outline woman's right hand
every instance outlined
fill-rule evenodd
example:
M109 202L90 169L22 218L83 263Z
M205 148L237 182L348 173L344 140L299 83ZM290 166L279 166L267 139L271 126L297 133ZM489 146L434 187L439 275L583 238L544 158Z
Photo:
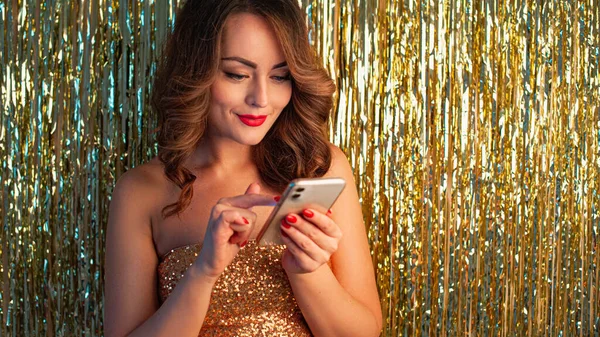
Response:
M264 195L260 195L260 186L256 183L251 183L244 195L220 199L212 209L200 254L194 264L195 267L206 276L215 280L219 277L226 267L230 264L241 248L246 244L255 225L257 215L252 211L252 207L257 206L273 206L277 203L272 196Z

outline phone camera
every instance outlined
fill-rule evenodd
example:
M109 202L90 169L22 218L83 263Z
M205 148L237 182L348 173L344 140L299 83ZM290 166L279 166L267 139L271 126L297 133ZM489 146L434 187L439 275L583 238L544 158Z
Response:
M292 199L296 199L300 197L302 195L298 193L296 193L292 195Z
M301 187L297 189L296 188L296 192L302 192L306 189L302 187Z

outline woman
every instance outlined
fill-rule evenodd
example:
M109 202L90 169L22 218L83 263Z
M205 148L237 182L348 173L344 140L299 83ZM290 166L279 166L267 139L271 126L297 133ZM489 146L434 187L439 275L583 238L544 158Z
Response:
M327 122L332 105L333 83L316 59L309 45L302 12L295 0L271 0L205 1L189 0L177 15L175 29L169 38L154 82L153 105L160 115L159 156L125 173L119 180L113 193L107 230L105 308L105 336L225 336L377 336L381 328L381 311L358 197L350 167L343 153L327 141ZM261 247L254 240L270 212L274 202L290 180L297 177L335 176L344 178L348 185L329 213L325 214L310 210L288 215L281 227L285 245Z

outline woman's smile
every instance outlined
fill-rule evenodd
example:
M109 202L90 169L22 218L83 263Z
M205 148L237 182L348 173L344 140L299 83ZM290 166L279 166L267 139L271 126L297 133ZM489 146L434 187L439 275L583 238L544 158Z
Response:
M252 127L257 127L261 125L266 121L267 115L237 115L240 120L245 124Z

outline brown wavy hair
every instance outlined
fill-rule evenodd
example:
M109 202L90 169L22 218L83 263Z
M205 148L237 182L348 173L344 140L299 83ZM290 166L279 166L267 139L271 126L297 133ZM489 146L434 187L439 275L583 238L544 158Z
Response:
M168 36L158 65L151 98L152 106L159 116L158 135L159 159L163 162L165 175L181 189L178 201L165 207L162 211L163 217L179 214L189 206L193 195L193 184L196 177L183 163L192 153L205 132L210 101L210 89L219 68L222 33L227 18L236 13L251 13L263 17L273 28L282 48L292 79L292 95L289 103L282 112L263 140L252 148L254 161L265 185L281 192L292 179L303 177L319 177L324 175L330 167L331 159L327 133L329 118L333 102L334 83L319 61L309 43L303 13L296 0L188 0L176 15L175 27Z

